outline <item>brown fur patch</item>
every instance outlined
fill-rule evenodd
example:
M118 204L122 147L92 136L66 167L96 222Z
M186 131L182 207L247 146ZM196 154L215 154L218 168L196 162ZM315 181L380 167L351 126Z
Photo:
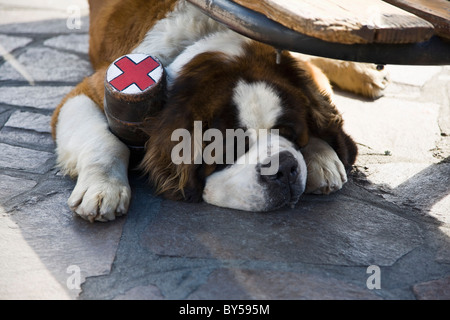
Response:
M95 70L105 65L110 65L116 58L129 53L143 40L148 30L158 21L165 17L168 11L172 11L176 4L177 0L107 0L90 0L89 3L92 9L90 15L90 30L89 55Z

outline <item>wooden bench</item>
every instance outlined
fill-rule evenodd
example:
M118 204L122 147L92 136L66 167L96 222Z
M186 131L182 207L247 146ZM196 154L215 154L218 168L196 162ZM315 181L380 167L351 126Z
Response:
M187 0L202 9L209 16L236 31L251 38L271 45L277 48L319 56L345 60L383 64L400 64L433 65L450 64L450 2L446 0L320 0L195 0Z

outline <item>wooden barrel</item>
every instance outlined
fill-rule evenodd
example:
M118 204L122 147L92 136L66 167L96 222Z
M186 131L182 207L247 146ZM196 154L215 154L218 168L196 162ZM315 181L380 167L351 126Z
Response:
M132 149L142 149L149 136L142 132L139 128L145 118L151 116L155 116L163 107L165 99L166 79L166 73L162 64L154 57L144 54L129 54L119 58L111 64L107 71L105 79L105 94L104 101L105 111L110 129L111 131Z

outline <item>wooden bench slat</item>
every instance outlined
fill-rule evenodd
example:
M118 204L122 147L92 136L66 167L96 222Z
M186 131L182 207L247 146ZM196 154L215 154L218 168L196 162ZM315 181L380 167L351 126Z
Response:
M347 44L364 43L390 43L394 44L422 42L428 40L434 33L433 25L419 17L380 0L269 0L232 0L247 8L265 15L270 19L298 32L327 41Z
M446 0L384 0L384 1L410 12L428 21L434 25L435 30L436 34L442 37L450 39L450 1Z

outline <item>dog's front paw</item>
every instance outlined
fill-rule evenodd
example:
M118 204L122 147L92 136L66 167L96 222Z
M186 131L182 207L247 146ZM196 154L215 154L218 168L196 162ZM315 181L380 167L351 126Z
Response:
M373 99L377 99L383 95L383 91L389 83L389 76L383 65L365 64L356 64L354 72L359 74L360 81L355 83L354 91L365 96Z
M340 190L347 181L347 174L344 166L333 149L325 142L316 138L312 138L308 146L302 150L307 166L307 180L305 193L316 194L328 194Z
M114 220L116 216L120 216L127 213L131 196L131 190L126 178L101 172L91 172L79 176L76 186L69 199L68 204L72 211L81 217L91 222L100 221L104 222Z
M335 160L327 159L318 159L312 162L307 166L308 170L308 176L305 193L314 194L329 194L336 191L340 190L347 181L347 176L343 165L339 159Z

